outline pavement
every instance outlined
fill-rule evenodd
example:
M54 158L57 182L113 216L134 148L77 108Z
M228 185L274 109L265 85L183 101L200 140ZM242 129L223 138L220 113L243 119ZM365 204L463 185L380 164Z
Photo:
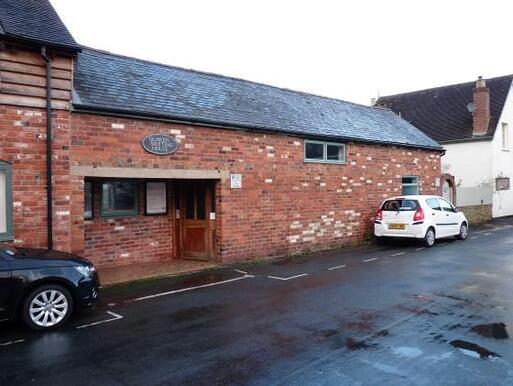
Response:
M513 219L502 219L472 230L468 241L442 240L434 248L426 249L414 242L401 241L382 246L369 246L341 250L278 261L221 268L183 276L149 280L104 288L101 303L94 312L76 315L64 328L50 333L34 333L15 323L0 324L0 385L87 385L91 384L106 385L375 385L508 385L513 383L513 279Z

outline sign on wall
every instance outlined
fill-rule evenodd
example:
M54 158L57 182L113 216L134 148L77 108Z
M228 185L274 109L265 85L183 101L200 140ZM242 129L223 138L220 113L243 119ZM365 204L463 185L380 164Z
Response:
M146 215L167 214L167 186L165 182L146 182Z
M230 177L231 185L231 189L241 189L242 187L242 175L240 174L231 174Z
M177 149L178 144L175 138L169 135L165 134L153 134L147 136L143 138L141 142L144 149L148 152L157 155L169 155L175 153Z

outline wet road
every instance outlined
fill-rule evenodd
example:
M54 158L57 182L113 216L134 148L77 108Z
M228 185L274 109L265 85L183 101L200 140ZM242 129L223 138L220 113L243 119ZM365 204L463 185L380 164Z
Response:
M94 313L76 317L63 329L48 334L32 333L15 324L0 324L0 385L85 385L234 384L277 385L350 384L433 385L513 384L513 265L513 219L494 222L490 227L476 229L465 242L451 240L440 242L436 248L424 249L413 243L401 243L378 247L373 246L303 257L281 262L242 265L184 277L160 279L105 289L101 306Z

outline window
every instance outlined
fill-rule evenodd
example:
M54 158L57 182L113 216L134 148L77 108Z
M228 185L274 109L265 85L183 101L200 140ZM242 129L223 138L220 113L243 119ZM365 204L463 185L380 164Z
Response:
M12 170L10 164L0 161L0 241L13 240L12 213Z
M100 213L102 217L132 216L138 214L138 205L137 182L134 180L119 180L117 181L102 182L101 187L101 209Z
M439 211L443 210L442 209L438 200L439 199L433 198L426 200L427 205L432 209Z
M345 146L344 144L315 141L305 140L305 161L310 162L340 163L345 163Z
M509 140L509 127L508 123L504 123L503 121L502 126L502 149L504 150L508 150L510 149Z
M418 177L412 176L404 176L406 177L402 177L402 194L405 195L417 195L419 194L419 190Z
M497 178L496 179L496 191L509 190L510 188L510 179L507 177L499 177Z
M84 186L84 219L87 220L91 220L93 217L93 182L91 181L85 181Z
M421 207L420 206L417 200L401 199L396 199L392 200L386 200L382 206L381 210L386 211L391 211L395 212L402 211L414 211Z
M443 199L439 199L441 206L443 210L443 211L448 212L455 212L455 211L452 205Z

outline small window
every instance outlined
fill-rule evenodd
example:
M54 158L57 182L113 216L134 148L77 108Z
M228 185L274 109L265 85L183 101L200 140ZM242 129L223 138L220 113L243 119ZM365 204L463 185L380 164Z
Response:
M439 211L441 211L442 210L439 202L438 199L434 198L432 198L426 200L427 205L432 209Z
M306 140L305 143L305 161L310 162L342 163L345 163L345 144L334 143L315 141L310 141Z
M323 143L313 142L305 142L305 159L310 160L320 160L320 161L324 160L324 145Z
M507 150L511 149L510 148L509 139L509 127L508 123L504 123L503 121L502 126L502 149Z
M402 194L405 195L417 195L419 194L419 190L418 177L414 176L404 176L406 177L402 177Z
M498 177L500 178L496 178L496 191L510 190L510 178L506 177Z
M138 203L137 184L135 180L121 180L117 181L103 182L101 185L101 216L104 217L131 216L138 214Z
M12 170L10 164L0 161L0 241L13 240L12 213Z
M85 181L84 186L84 219L87 220L91 220L93 217L93 182L91 181Z

